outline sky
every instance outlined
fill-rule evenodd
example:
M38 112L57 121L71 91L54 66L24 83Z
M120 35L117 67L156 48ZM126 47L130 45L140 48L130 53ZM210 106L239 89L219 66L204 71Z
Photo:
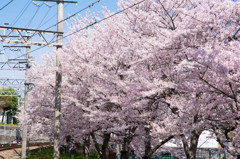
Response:
M47 2L45 3L41 1L37 1L33 2L32 0L0 0L0 26L9 26L13 27L35 29L44 30L53 25L57 23L57 7L56 2ZM97 1L98 0L74 0L78 2L77 4L71 3L64 3L64 17L65 18L75 13L84 8ZM22 49L18 50L19 49L3 49L3 45L6 46L11 46L15 44L0 43L0 62L4 62L10 59L13 59L26 53L26 49ZM100 12L103 6L107 7L111 11L117 11L117 0L100 0L100 2L91 7L90 10L92 12ZM24 79L24 71L0 70L0 79L4 78L8 78L10 79L14 78L19 79ZM45 53L56 48L53 47L46 47L33 52L32 51L31 55L37 63L41 63L41 56ZM68 31L67 25L64 23L64 30L65 36ZM0 29L0 34L3 35L9 33ZM32 46L30 50L34 50L38 48L37 46ZM56 27L53 27L48 30L56 31ZM80 14L84 16L87 10L85 10ZM69 19L67 22L68 23L72 22ZM26 59L23 55L22 59Z
M12 26L17 27L21 27L34 28L45 29L49 26L56 23L56 17L54 18L49 22L44 25L40 25L41 27L38 25L43 21L41 20L45 17L46 13L47 15L43 23L48 19L57 14L57 6L55 2L47 2L51 7L46 6L43 1L35 1L36 5L35 6L32 0L13 0L9 5L1 10L0 11L0 25L4 25L4 23L8 23ZM96 1L97 0L75 0L77 4L69 3L65 3L64 6L65 6L64 11L64 17L66 17L82 9ZM100 2L98 3L90 9L91 11L96 12L102 10L102 6L105 6L112 11L114 11L118 8L116 4L117 0L100 0ZM0 3L0 9L9 2L12 0L1 0ZM24 12L17 22L16 21L16 17L18 17L24 8ZM37 10L39 10L38 11L31 23L30 22L31 18L33 17ZM36 6L39 5L40 7Z

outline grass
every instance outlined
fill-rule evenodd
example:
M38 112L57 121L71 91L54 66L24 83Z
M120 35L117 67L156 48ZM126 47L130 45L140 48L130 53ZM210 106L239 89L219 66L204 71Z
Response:
M27 159L53 159L53 149L51 148L47 148L49 149L44 149L38 152L34 152L30 154L31 155L26 158ZM91 152L89 156L90 157L84 157L80 154L73 154L75 155L71 154L69 155L61 154L60 159L100 159L99 155L95 152Z
M10 124L2 123L1 121L0 126L2 125L7 126L19 126L16 124Z

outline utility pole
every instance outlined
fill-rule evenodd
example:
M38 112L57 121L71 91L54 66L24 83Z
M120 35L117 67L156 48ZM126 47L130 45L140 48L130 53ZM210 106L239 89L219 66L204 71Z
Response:
M7 64L12 70L16 69L20 71L26 70L25 71L25 80L21 79L0 79L0 84L3 85L16 85L16 84L20 87L21 84L24 84L24 110L27 110L28 104L28 93L30 89L29 77L27 71L30 67L29 62L30 64L30 50L31 44L28 43L29 41L30 43L31 36L22 36L22 38L26 38L27 45L23 46L5 46L3 47L12 48L26 48L26 59L8 59L8 61L7 62L3 62L3 65L1 66L1 70L7 69L4 66ZM22 133L22 151L21 158L24 159L26 158L26 154L27 138L27 125L23 124ZM16 63L15 65L14 62L12 66L11 67L10 62L13 60L18 60L19 66L18 68ZM5 36L1 36L0 34L0 37L17 38L21 37L19 36L9 36L11 35ZM9 91L7 95L11 95L11 91L10 93ZM15 95L16 93L12 94ZM19 94L18 97L20 96Z
M62 88L61 90L62 81L61 64L60 60L58 56L58 52L61 51L62 47L62 45L58 45L60 46L57 46L56 65L58 69L57 69L56 73L56 77L55 94L55 108L54 132L54 159L59 159L60 157L60 139L61 113L61 94ZM57 23L58 21L57 28L57 32L63 32L63 21L62 23L63 17L63 2L57 2L58 12L58 16ZM63 37L62 35L58 35L57 38L57 42L58 44L62 44L63 42Z
M54 119L54 151L53 158L55 159L59 159L60 157L60 141L61 117L61 96L62 88L61 90L62 82L62 81L61 62L58 56L58 52L61 51L63 44L63 34L58 34L57 37L57 44L60 44L56 46L57 53L56 58L56 65L58 69L57 68L56 74L55 93L55 100ZM57 32L63 32L63 9L64 3L78 3L75 1L55 0L36 0L39 1L44 1L57 2L57 11L58 15L57 22Z
M7 43L14 43L27 45L46 46L57 46L60 44L55 43L55 38L60 34L64 34L61 32L52 31L40 30L31 29L12 27L0 26L0 30L7 31L8 31L6 35L1 35L0 33L0 42ZM39 39L35 39L34 41L28 41L28 38L32 38L34 36ZM49 40L46 36L46 35L51 36ZM28 36L23 36L24 34L28 34Z
M42 1L57 2L58 8L57 32L41 30L28 29L11 27L0 26L0 30L6 30L11 31L5 36L1 36L0 34L0 42L11 43L20 43L29 46L29 54L30 52L30 46L32 45L36 45L41 46L39 45L52 46L56 46L57 50L57 52L61 50L62 49L63 41L63 7L64 3L77 3L76 1L62 0L34 0L37 1ZM61 86L62 82L61 63L57 54L56 59L56 65L58 69L56 73L55 96L55 107L54 130L54 159L59 159L60 157L60 128L61 106ZM33 42L29 41L29 39L23 36L23 33L29 33L33 35L30 38L34 35L39 35L43 42ZM53 40L49 41L43 36L43 34L47 34L56 35L57 37L57 43L52 43L52 41ZM25 89L24 108L27 108L27 97L28 99L27 93L29 88L28 85L25 85ZM26 159L26 144L22 142L22 159ZM13 35L14 36L15 35L20 36L20 39L13 40L8 38ZM23 128L23 135L28 132L27 131L27 127ZM25 77L26 79L26 84L28 84L27 73ZM26 142L26 139L23 138L23 142ZM14 35L12 34L15 33Z
M26 70L27 59L24 58L26 57L20 57L18 58L8 58L6 61L3 57L3 59L0 63L0 70L13 70L22 71ZM7 46L5 45L3 46L4 50L7 49L13 52L20 52L23 48L27 48L27 46L23 45L25 46ZM9 38L17 38L20 36L9 36ZM11 80L5 81L8 82L10 84L13 79ZM4 37L5 36L1 36L0 34L0 37ZM13 81L16 82L17 82L17 80ZM1 80L0 84L2 82ZM23 36L26 37L28 36Z
M21 159L26 159L26 155L27 141L27 125L24 123L22 130L22 144ZM26 112L28 105L28 95L29 87L30 79L29 81L28 71L29 67L28 65L25 73L25 81L24 98L24 109ZM31 46L29 45L27 45L26 48L26 56L27 62L29 62L30 54L30 50ZM31 38L26 39L29 41L30 39Z
M29 67L28 62L29 62L30 54L30 46L34 45L41 46L58 46L61 44L57 44L54 40L60 33L61 35L64 33L60 32L48 31L43 30L39 30L20 28L12 27L0 26L0 30L3 30L5 33L5 30L8 31L7 35L0 35L0 42L9 43L24 44L27 49L26 53L27 57L26 61L27 59L26 69ZM22 150L21 159L25 159L26 158L27 134L27 125L23 126L22 136ZM25 80L24 103L24 108L26 111L28 104L28 93L30 89L29 87L30 85L27 73L27 71L26 70ZM21 69L25 69L18 62L17 66L10 62L5 63L1 66L4 67L6 66L6 64L11 68ZM39 38L34 41L34 42L30 40L34 35L38 36ZM51 36L51 40L47 39L45 35ZM22 35L26 34L29 36L24 36Z

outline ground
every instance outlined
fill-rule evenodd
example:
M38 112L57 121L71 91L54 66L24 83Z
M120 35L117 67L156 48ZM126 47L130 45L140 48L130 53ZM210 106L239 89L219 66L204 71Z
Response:
M2 151L0 153L0 159L20 159L21 152L21 148L17 148L17 149ZM36 149L40 147L38 146L32 146L34 147L30 147L30 150Z

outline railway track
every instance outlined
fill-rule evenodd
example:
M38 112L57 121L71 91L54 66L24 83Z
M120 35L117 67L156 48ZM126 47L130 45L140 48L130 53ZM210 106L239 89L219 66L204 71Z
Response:
M22 145L20 144L0 144L0 151L11 150L12 149L21 148ZM30 143L29 147L36 146L44 146L49 145L49 142L45 142L47 143Z

